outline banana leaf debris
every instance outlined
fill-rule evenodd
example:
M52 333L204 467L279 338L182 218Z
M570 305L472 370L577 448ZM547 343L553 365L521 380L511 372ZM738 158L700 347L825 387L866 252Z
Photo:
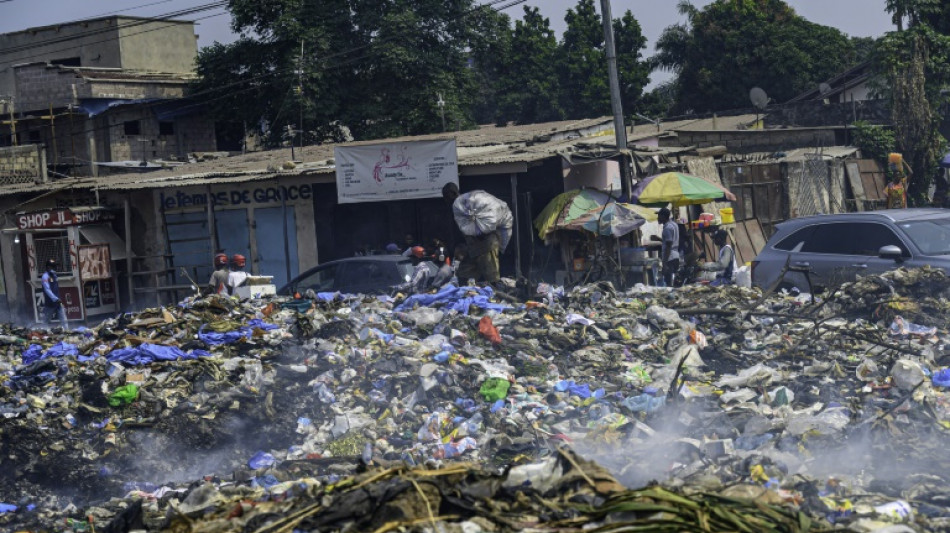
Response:
M928 531L950 529L950 298L950 280L943 271L925 268L868 276L817 295L698 285L670 290L638 285L623 292L604 282L567 290L542 284L522 298L501 300L490 289L458 287L452 299L412 300L398 297L349 295L293 300L278 297L243 302L215 296L111 318L94 327L67 331L0 325L0 531L195 532L424 531Z

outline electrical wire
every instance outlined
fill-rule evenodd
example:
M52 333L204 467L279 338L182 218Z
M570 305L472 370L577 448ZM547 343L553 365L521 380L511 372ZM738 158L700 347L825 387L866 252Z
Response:
M225 7L229 3L225 1L218 1L168 13L144 19L131 21L123 24L90 30L66 36L27 43L22 45L5 48L2 53L9 55L34 49L67 42L71 42L85 38L153 23L157 21L164 21ZM76 45L56 50L48 51L30 56L18 56L6 61L0 62L2 64L18 63L34 57L47 56L61 52L75 49ZM117 40L128 35L118 37L112 37L99 41L83 43L84 46Z
M405 31L397 32L390 36L373 42L329 55L322 58L323 70L342 68L373 56L375 53L368 53L331 65L326 65L326 60L347 55L347 54L394 40L405 34L416 29L408 27ZM178 101L185 101L216 92L271 77L280 77L297 69L296 65L283 69L279 69L243 80L191 94ZM499 11L525 2L528 0L493 0L473 7L452 20L460 20L471 15L480 9L488 7L495 11ZM210 103L258 89L259 85L244 89L230 92L221 96L209 99L201 99L194 103L175 107L176 111L200 107ZM72 132L69 137L84 136L93 131L102 131L123 126L121 124L109 124L77 132ZM147 103L143 105L142 116L151 111L152 107L169 104L167 101ZM131 35L155 31L165 28L161 27L141 31ZM226 13L221 13L195 19L196 21L219 16ZM287 92L281 104L282 109L291 92ZM506 4L496 9L494 6L502 3ZM70 113L64 113L56 116L68 116ZM223 5L228 2L215 2ZM116 39L112 38L105 41Z

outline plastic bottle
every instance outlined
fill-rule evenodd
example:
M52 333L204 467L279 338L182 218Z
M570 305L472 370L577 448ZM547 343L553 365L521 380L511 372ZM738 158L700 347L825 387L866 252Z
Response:
M474 415L460 424L459 430L459 435L464 436L473 436L478 434L483 418L482 413L475 413Z

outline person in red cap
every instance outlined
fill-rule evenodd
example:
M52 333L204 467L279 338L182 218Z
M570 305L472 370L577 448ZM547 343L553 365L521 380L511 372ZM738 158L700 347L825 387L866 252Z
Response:
M220 294L229 295L230 291L228 285L229 272L228 265L228 256L223 253L219 253L214 256L214 266L215 270L212 274L209 283L210 294Z
M246 257L240 254L234 254L231 258L231 269L228 278L229 293L233 294L235 289L243 285L246 281L249 275L245 270L246 264Z

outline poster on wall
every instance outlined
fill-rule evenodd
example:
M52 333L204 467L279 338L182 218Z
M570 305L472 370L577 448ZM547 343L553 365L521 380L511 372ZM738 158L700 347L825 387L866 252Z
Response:
M338 200L339 204L441 197L442 187L448 183L458 183L458 169L456 140L397 142L357 146L336 147L334 151Z
M112 278L111 269L111 260L109 244L104 244L84 245L78 247L80 274L80 278L84 281L89 281L107 279Z
M84 320L83 308L81 304L79 287L60 286L59 296L65 305L67 320ZM44 310L45 306L45 296L42 287L34 289L34 300L37 322L45 322Z

